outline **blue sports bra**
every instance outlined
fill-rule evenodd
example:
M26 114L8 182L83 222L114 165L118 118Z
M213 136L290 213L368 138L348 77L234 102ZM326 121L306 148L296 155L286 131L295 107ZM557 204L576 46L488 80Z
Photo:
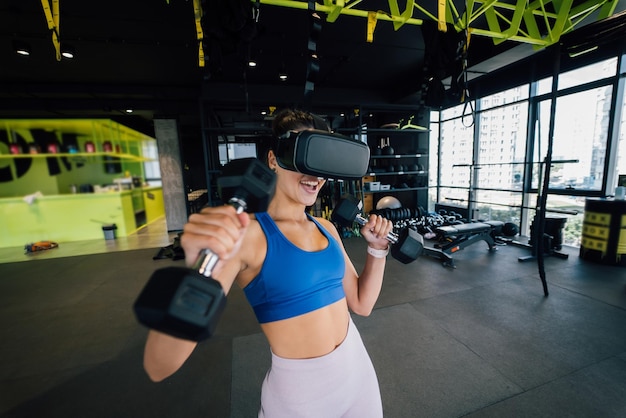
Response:
M306 215L318 228L328 240L328 246L320 251L310 252L302 250L289 241L266 212L254 213L265 234L267 242L267 253L259 274L243 290L256 315L259 323L266 323L290 318L313 311L333 303L345 297L342 282L345 270L345 264L342 251L336 240L312 216Z

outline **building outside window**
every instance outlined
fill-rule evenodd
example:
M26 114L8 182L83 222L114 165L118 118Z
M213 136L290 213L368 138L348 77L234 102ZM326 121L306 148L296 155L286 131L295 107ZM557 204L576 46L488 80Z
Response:
M456 202L472 209L478 209L480 219L517 223L523 235L528 236L543 181L551 115L551 101L549 95L553 77L547 77L531 85L524 85L475 100L474 124L468 127L464 122L463 104L431 114L431 124L437 123L439 136L433 129L431 136L431 150L438 150L439 176L429 184L439 192L431 191L431 196L438 196L438 201L444 203ZM563 243L579 247L585 199L591 196L611 195L619 174L626 174L626 140L624 140L626 104L622 78L620 82L618 109L611 109L617 70L617 57L560 74L558 82L559 89L556 104L547 207L547 217L567 217L564 230ZM617 156L610 156L610 119L612 112L618 116L616 129L618 146L614 146ZM533 130L528 132L527 126L533 126ZM535 121L528 121L535 114Z

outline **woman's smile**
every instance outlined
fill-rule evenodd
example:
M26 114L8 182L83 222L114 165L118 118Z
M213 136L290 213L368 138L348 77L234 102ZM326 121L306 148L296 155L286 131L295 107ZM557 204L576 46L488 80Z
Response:
M324 180L322 179L304 179L300 181L300 183L307 192L312 193L316 193L318 192L320 187Z

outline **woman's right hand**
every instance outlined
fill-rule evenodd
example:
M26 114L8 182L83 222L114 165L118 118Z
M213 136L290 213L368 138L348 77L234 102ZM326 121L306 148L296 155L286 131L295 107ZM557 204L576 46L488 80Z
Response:
M183 233L181 237L181 245L184 249L186 265L192 266L196 261L200 252L205 249L209 249L219 257L220 261L214 268L213 273L218 273L223 262L231 258L238 251L250 221L249 215L244 212L238 214L233 206L225 205L223 206L203 208L200 212L190 215L188 222L184 226Z

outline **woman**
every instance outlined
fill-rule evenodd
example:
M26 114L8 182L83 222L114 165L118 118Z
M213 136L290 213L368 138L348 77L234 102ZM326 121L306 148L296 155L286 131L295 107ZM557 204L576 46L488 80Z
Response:
M232 206L210 207L191 215L181 238L188 265L192 265L199 250L207 248L221 257L211 276L221 283L226 294L234 283L243 288L271 348L272 365L262 385L260 417L382 417L382 408L378 383L374 369L349 312L366 316L370 314L380 293L389 243L385 238L392 228L392 222L373 214L360 230L368 245L368 255L362 273L358 275L333 224L325 219L312 217L305 212L306 207L314 204L325 180L281 167L271 148L267 155L268 165L277 175L276 191L265 213L237 214ZM179 339L151 330L147 339L144 356L144 367L152 380L160 381L179 369L196 346L195 342ZM278 137L290 131L300 131L316 127L313 117L310 113L287 109L278 113L273 123L274 136Z

